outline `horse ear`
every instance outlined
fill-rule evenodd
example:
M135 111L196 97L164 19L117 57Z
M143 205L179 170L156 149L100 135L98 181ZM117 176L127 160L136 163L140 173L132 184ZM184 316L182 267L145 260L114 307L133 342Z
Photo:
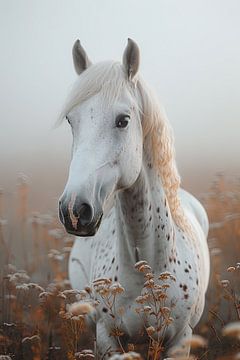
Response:
M140 51L138 46L132 39L128 38L128 43L123 55L123 64L127 74L129 80L132 80L137 73L139 68L140 58Z
M79 75L91 65L91 62L88 57L84 49L81 44L79 39L77 40L76 40L73 46L72 53L73 57L73 61L75 69L78 75Z

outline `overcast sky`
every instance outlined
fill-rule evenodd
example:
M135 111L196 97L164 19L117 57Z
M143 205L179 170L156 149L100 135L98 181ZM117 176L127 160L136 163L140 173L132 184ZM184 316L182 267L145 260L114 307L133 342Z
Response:
M66 177L70 152L71 138L69 128L65 125L55 131L51 129L73 82L76 78L72 63L71 51L74 41L79 38L93 61L121 58L129 36L139 44L141 51L141 72L150 85L156 90L161 101L164 105L175 133L178 164L185 184L195 191L204 190L216 172L237 173L239 169L240 107L240 0L86 0L0 0L0 40L1 46L0 69L0 92L1 106L0 129L0 186L7 187L14 183L17 172L22 171L29 175L34 190L45 191L47 196L54 197L62 189Z

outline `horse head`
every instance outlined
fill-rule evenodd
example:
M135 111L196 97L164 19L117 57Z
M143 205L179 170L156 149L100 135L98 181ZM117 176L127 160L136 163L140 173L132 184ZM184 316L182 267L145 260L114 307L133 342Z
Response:
M63 193L59 201L59 213L60 219L69 233L79 236L93 236L98 229L103 215L109 207L116 192L129 187L136 181L141 170L142 158L143 137L141 119L141 112L136 85L139 65L139 48L133 40L128 39L128 43L123 55L123 62L104 62L92 65L78 39L73 46L73 61L78 78L65 110L64 116L70 124L73 136L72 157L68 179Z

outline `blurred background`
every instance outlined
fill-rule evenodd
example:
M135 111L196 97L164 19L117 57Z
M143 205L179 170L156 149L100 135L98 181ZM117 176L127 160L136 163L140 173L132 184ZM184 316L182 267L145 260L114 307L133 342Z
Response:
M143 76L156 91L167 112L175 134L178 166L183 180L183 186L196 194L207 190L216 172L222 171L230 175L239 174L239 148L240 118L239 95L240 71L239 25L240 4L238 0L225 1L225 0L200 1L184 0L151 0L147 1L129 0L114 1L48 0L37 1L27 0L0 0L1 81L0 94L1 99L0 164L0 185L11 192L15 185L17 172L23 172L29 176L32 190L30 202L31 208L45 211L47 207L54 209L57 199L63 188L67 174L70 155L71 138L70 130L66 124L56 130L52 129L76 75L73 69L71 51L74 41L79 37L93 62L110 59L121 59L128 37L132 37L139 45L141 50L141 71Z
M92 62L111 59L121 60L129 36L139 44L141 52L141 71L144 78L155 90L167 113L175 135L177 162L184 187L200 199L207 210L211 225L208 241L211 255L211 277L204 315L195 332L209 340L209 347L200 351L199 359L239 359L240 344L239 340L240 322L240 290L239 286L240 256L240 173L239 162L240 108L239 103L240 65L240 2L236 0L150 0L146 1L132 0L113 1L109 0L40 0L0 0L0 42L1 46L0 69L0 91L1 105L0 128L0 302L0 356L10 354L12 359L79 359L75 352L81 348L78 342L80 331L77 325L73 334L71 320L60 319L59 312L68 304L78 300L77 293L72 292L67 270L69 254L74 238L67 235L59 223L57 213L57 201L62 192L67 178L71 146L71 130L66 122L54 130L55 123L73 83L77 77L73 68L71 51L76 38L80 39ZM226 325L237 321L237 327L229 330L231 340L222 335Z

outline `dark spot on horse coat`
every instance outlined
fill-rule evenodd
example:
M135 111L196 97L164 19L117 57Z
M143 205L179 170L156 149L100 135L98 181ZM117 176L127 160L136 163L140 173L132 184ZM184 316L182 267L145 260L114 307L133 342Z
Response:
M102 310L105 314L106 313L108 312L108 309L105 307L103 307Z
M188 299L189 295L187 294L185 294L184 297L184 299Z
M189 269L188 271L187 267L184 271L187 273L189 273Z
M187 289L187 285L184 284L183 287L183 291L185 291L186 293Z

